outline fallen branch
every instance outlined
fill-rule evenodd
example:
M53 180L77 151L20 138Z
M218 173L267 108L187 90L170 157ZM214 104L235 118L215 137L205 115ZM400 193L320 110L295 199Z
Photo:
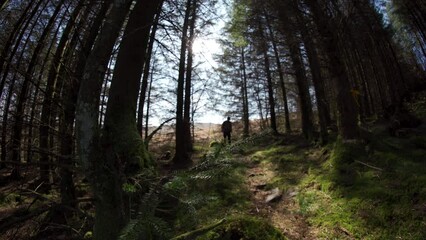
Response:
M31 211L20 209L18 209L15 213L10 216L0 220L0 233L2 233L6 231L16 224L25 222L25 221L42 214L52 208L53 207L48 205L44 205L32 211Z
M82 215L87 217L92 218L91 216L78 208L71 207L66 205L64 205L46 197L42 194L30 189L21 189L22 193L20 194L25 195L27 195L35 198L35 200L40 199L48 202L53 205L52 206L52 207L61 208L65 210L68 210L76 212ZM78 198L72 201L72 203L91 202L95 200L93 197L87 197L85 198Z
M383 169L376 167L360 161L356 160L354 161L363 165L379 171L383 171Z
M9 164L13 166L19 166L23 167L32 166L39 166L43 165L46 166L50 166L64 168L71 170L78 171L82 170L80 168L72 165L67 164L63 164L51 162L24 162L6 161L2 161L2 163L7 164ZM59 156L58 154L57 156Z
M217 227L222 224L227 220L225 219L223 219L218 222L208 226L202 227L204 228L197 229L193 231L180 235L171 239L172 240L191 240L195 239L199 236L204 234L209 231Z
M155 134L162 129L163 126L167 123L177 118L174 117L169 119L168 119L159 125L159 127L158 127L150 134L149 134L145 140L145 144L147 148L149 144L149 143Z

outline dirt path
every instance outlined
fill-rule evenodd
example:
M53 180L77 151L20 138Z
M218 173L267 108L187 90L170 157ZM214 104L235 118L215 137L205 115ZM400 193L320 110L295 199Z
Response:
M271 163L263 163L255 164L251 163L246 173L246 183L252 194L253 209L251 210L251 214L267 219L276 227L282 231L289 239L299 240L300 239L319 239L316 237L315 230L307 222L305 218L301 213L297 202L298 189L281 190L283 189L268 190L267 187L269 182L270 183L277 174L275 169L278 169ZM281 196L271 202L267 202L267 198L272 198L273 194ZM279 194L275 191L279 190Z

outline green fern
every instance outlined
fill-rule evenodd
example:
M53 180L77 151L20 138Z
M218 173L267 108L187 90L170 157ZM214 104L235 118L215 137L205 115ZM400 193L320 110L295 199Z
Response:
M170 228L166 222L162 219L154 216L146 215L145 218L140 218L136 220L132 220L123 230L119 238L119 239L124 240L159 240L168 239L172 236Z
M165 220L157 216L156 212L160 204L163 191L160 183L161 179L154 175L146 172L138 175L130 179L123 187L132 200L133 218L123 230L119 239L127 239L131 240L135 239L154 240L170 239L171 233L171 228Z
M269 138L273 135L273 129L269 129L264 131L246 138L240 140L230 145L229 145L223 149L225 152L234 153L244 151L251 146L256 145L261 142Z

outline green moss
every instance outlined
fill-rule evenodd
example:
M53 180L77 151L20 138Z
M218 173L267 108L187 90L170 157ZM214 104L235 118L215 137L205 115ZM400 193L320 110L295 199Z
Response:
M244 168L239 167L232 170L231 174L226 175L203 182L198 182L196 186L192 185L192 187L196 187L196 191L209 199L198 211L198 216L201 222L205 222L212 218L220 218L232 212L245 211L248 207L250 203L250 191L244 185Z
M228 220L223 224L209 231L204 235L195 239L200 240L231 240L235 239L256 240L262 239L263 240L275 240L286 239L281 233L281 232L268 223L264 221L250 217L237 217Z
M350 238L361 239L424 239L426 235L426 230L423 230L426 217L417 211L412 211L418 206L418 202L424 202L426 198L426 169L420 156L425 156L426 152L412 143L416 140L388 138L374 139L374 151L369 154L365 153L363 144L346 144L339 142L335 143L332 153L329 159L321 165L319 169L311 170L301 184L301 192L298 198L300 210L311 224L320 230L320 238L331 239L335 238L342 239Z
M267 182L266 190L277 187L286 192L286 190L296 191L297 195L293 198L297 204L291 211L302 216L320 239L426 239L424 204L426 200L426 169L424 163L425 150L422 146L423 142L422 136L403 139L390 138L385 135L374 135L368 147L360 143L346 143L339 141L327 145L323 150L298 146L296 141L287 146L289 141L283 138L264 141L246 151L245 159L251 159L249 165L274 171L273 178ZM213 221L229 215L238 215L253 208L250 204L250 193L244 186L246 166L235 164L229 174L216 178L212 178L202 182L199 178L196 182L187 181L184 185L176 183L176 188L187 188L186 193L197 192L206 197L207 201L197 209L199 222L198 226L206 226ZM274 239L276 238L265 238L266 232L260 237L255 235L257 231L245 228L256 228L251 220L243 218L219 226L197 239ZM218 156L233 159L235 154L224 156L222 151Z

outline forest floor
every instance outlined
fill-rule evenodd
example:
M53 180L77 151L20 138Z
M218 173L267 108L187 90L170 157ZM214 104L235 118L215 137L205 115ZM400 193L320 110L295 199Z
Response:
M426 239L426 93L416 96L417 101L406 105L410 112L422 120L423 124L412 128L400 128L395 136L389 135L389 122L372 122L364 124L360 142L343 142L331 133L329 144L321 146L307 142L300 134L274 135L270 134L255 136L251 139L234 143L230 146L223 147L217 158L234 162L234 170L229 172L229 176L218 179L209 178L209 183L196 190L207 196L211 195L216 197L213 202L205 204L200 210L202 227L223 217L246 216L262 219L277 228L288 239ZM221 239L219 238L201 238L205 239Z
M232 161L238 162L239 169L232 178L241 178L241 182L233 186L238 195L235 203L225 203L220 207L229 209L220 211L219 215L247 215L262 219L279 229L287 239L426 239L426 153L426 130L424 126L416 130L415 134L401 138L377 136L373 137L373 142L366 144L365 142L345 144L337 140L327 146L321 147L309 144L299 135L268 136L230 154ZM242 194L242 189L248 190L249 194Z
M285 140L291 139L292 145L283 145L278 152L272 153L269 148L261 149L248 156L240 158L242 161L246 162L248 167L246 173L246 186L251 192L252 207L250 214L263 218L282 231L285 236L290 239L317 239L317 230L308 223L306 217L301 212L296 198L299 192L298 184L306 171L310 161L316 161L316 156L321 154L320 149L312 149L314 155L305 156L306 159L295 162L288 162L287 171L282 172L280 167L276 165L275 157L282 158L281 154L289 154L295 156L304 155L305 148L292 147L306 144L303 138L295 136L287 136ZM277 184L278 179L286 181ZM280 178L284 175L285 179ZM275 154L279 156L271 156Z

